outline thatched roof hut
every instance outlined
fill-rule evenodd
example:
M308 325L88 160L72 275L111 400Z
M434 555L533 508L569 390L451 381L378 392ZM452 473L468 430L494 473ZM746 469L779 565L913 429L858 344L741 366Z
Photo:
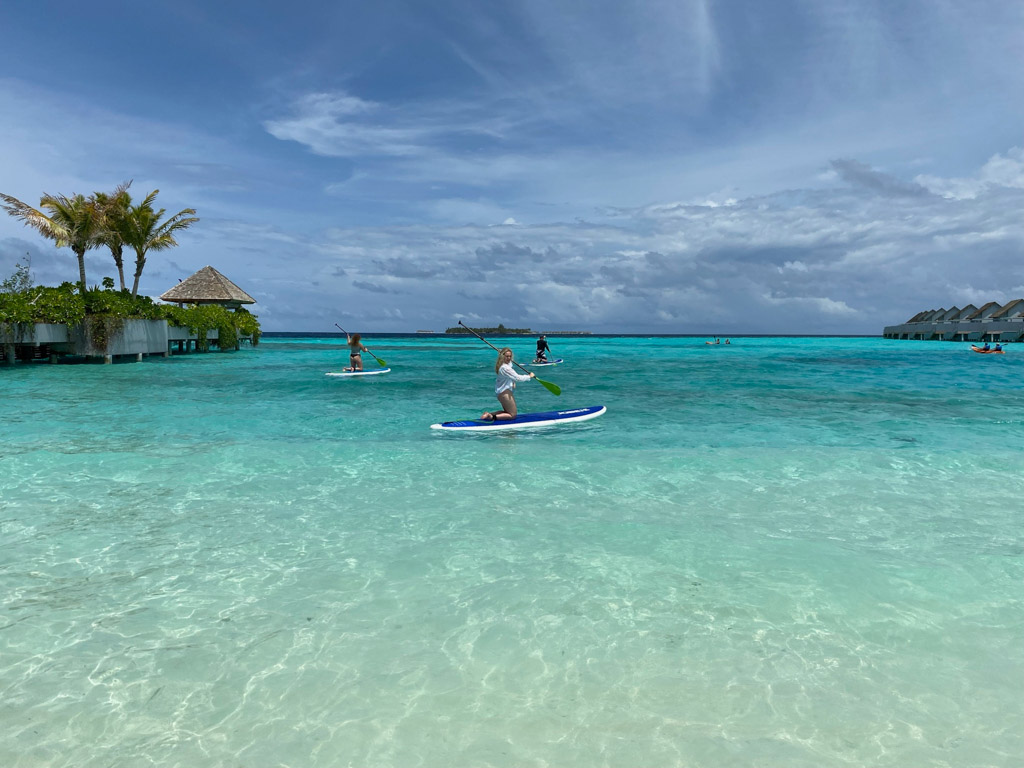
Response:
M182 304L217 304L236 309L243 304L252 304L256 303L252 297L211 266L206 266L160 296L163 301Z

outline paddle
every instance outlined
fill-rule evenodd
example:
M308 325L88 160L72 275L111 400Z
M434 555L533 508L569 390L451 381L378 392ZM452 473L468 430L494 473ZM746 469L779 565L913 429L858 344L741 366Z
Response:
M378 357L368 349L364 346L363 348L372 356L374 357L378 364L382 367L386 367L386 362L382 359ZM341 326L335 323L336 327L337 327L348 336L349 336L348 332L344 330Z
M562 390L557 385L540 379L534 374L535 380L550 392L556 396L560 396ZM474 331L459 320L459 325L465 328L471 333L482 341L496 351L501 351L488 342L481 336ZM513 364L518 367L526 373L532 373L526 370L523 366L513 360Z

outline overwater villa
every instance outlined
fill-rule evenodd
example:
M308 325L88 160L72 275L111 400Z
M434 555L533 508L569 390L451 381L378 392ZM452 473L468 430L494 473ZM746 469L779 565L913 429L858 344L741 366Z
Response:
M87 314L82 322L69 324L47 323L0 324L0 362L11 365L18 361L48 360L54 364L64 357L103 359L106 364L127 356L140 362L147 355L169 356L173 353L206 351L212 343L221 349L238 349L241 341L256 342L259 334L257 321L241 305L257 303L250 295L211 266L206 266L160 296L164 302L186 305L219 305L230 311L218 319L208 317L190 318L186 309L183 315L171 319L115 318Z
M955 306L949 309L925 310L916 314L902 324L884 327L883 334L884 338L899 339L929 340L1011 342L1024 341L1024 299L1015 299L1004 305L994 302L988 302L979 308L970 303L960 310Z

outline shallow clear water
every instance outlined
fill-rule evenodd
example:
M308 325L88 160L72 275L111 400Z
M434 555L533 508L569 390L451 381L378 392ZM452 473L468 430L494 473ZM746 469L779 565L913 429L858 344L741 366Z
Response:
M1024 749L1024 514L1024 348L1000 357L973 355L965 345L866 339L739 339L727 348L688 338L557 338L551 347L568 362L539 372L564 390L557 399L535 383L519 385L519 408L528 411L605 404L609 413L597 420L561 429L479 435L437 434L428 425L493 409L493 353L473 338L367 338L393 373L361 379L325 378L348 358L337 339L268 339L256 349L111 366L23 366L0 370L0 766L26 766L939 766L1020 765ZM521 358L532 353L532 339L509 340Z

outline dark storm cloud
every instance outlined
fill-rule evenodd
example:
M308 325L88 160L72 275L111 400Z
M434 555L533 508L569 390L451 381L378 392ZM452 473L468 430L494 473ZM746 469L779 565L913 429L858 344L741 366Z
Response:
M503 268L526 263L539 263L551 258L555 255L550 247L541 252L534 250L531 246L518 245L508 242L477 248L475 252L478 265L484 269L492 269Z
M392 277L415 279L435 277L443 273L443 267L435 263L424 261L417 261L406 256L387 259L376 259L372 262L380 274Z
M353 281L352 286L360 290L376 293L385 294L401 294L402 291L385 287L374 283L363 281Z
M832 167L842 179L851 185L864 188L884 196L901 197L925 197L933 194L924 187L914 182L908 182L876 170L867 165L855 160L845 159L838 159L831 162Z

